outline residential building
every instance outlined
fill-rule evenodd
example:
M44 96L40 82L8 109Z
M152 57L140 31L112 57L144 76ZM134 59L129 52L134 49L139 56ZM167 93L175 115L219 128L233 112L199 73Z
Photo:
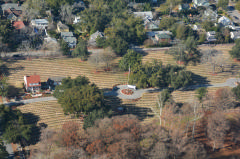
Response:
M73 37L73 32L61 32L60 34L61 38L68 37Z
M222 17L218 19L218 23L226 27L230 25L233 25L232 21L228 18L224 16L222 16Z
M133 12L133 13L135 17L139 17L143 19L147 17L150 17L148 18L153 19L153 16L152 11L147 11L143 12Z
M234 32L230 32L230 35L231 39L235 40L240 38L240 31L232 31Z
M73 23L73 24L77 24L77 23L81 22L81 17L79 16L75 16Z
M190 8L189 4L185 3L186 4L180 4L178 7L179 12L180 11L184 10L188 10Z
M206 7L210 5L209 4L208 0L193 0L192 3L193 1L193 6L196 7L202 6Z
M217 10L212 10L209 6L204 12L203 16L203 20L208 20L214 22L218 21L217 20L218 14L217 15Z
M169 34L163 33L161 34L157 34L156 33L155 38L158 43L164 43L162 42L169 43L170 43L171 39L171 36Z
M104 33L102 32L96 31L98 32L93 33L90 37L88 43L90 44L88 45L96 46L96 41L97 37L104 37Z
M22 8L19 3L4 3L6 4L2 4L1 7L2 15L8 16L7 15L9 14L9 10L11 12L15 12L15 14L22 14Z
M159 29L159 25L154 22L149 22L144 25L144 26L146 30L152 30Z
M41 85L40 76L38 75L32 75L30 76L24 76L24 85L27 92L39 92L41 87Z
M25 28L25 26L23 22L24 21L16 21L13 23L13 27L17 30L20 30Z
M149 31L151 32L146 32L147 37L150 39L155 39L155 35L160 34L167 34L171 36L173 34L169 31Z
M73 32L61 32L60 35L63 40L67 43L70 48L75 48L77 43L77 41L76 37L73 36Z
M50 89L54 89L57 85L62 85L62 80L67 77L50 77L49 79L48 77L47 83Z
M33 19L35 20L31 20L31 24L34 28L39 29L46 29L47 28L49 23L48 20L44 19Z
M60 20L57 24L57 31L58 33L65 32L69 32L69 27L61 22Z
M217 40L216 37L216 32L214 31L210 31L206 33L206 38L208 42L212 42Z

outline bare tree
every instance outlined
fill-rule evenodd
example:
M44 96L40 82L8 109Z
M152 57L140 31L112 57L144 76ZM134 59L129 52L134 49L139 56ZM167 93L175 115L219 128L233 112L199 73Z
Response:
M222 53L217 50L211 48L205 51L203 51L201 59L201 63L204 64L210 64L212 67L212 73L214 74L216 70L216 66L217 67L221 68L221 73L223 70L223 68L225 64L224 62L224 58Z
M210 140L212 140L213 146L213 151L217 148L219 148L223 147L225 137L227 133L227 132L230 128L229 123L224 116L224 113L222 112L215 112L215 113L208 117L207 124L207 135Z
M223 110L224 110L232 108L236 106L236 103L234 98L234 94L230 88L221 88L217 90L215 94L215 99L214 101L215 109L220 110L218 109Z
M204 150L204 145L198 142L193 141L189 141L187 145L183 147L184 154L183 158L186 159L207 159L208 157L207 158L207 153L205 149Z
M116 57L116 55L112 50L112 49L108 47L108 48L105 49L97 53L92 54L89 59L88 61L92 64L94 64L96 67L97 68L100 66L105 65L106 69L109 69L111 64Z
M73 19L73 15L72 12L73 8L71 5L67 4L64 4L66 5L62 5L60 9L60 12L61 20L64 21L64 22L69 24L72 23Z

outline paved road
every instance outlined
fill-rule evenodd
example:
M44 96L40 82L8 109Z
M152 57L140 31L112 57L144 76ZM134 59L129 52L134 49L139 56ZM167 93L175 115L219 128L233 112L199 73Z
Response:
M10 106L16 105L14 104L17 103L21 103L26 104L38 102L48 101L57 100L55 97L43 97L41 98L36 98L32 99L22 100L14 102L9 102L9 103L5 101L4 104Z
M116 90L114 90L107 92L104 93L105 96L116 96L122 99L136 99L141 97L143 93L150 92L159 92L163 89L156 89L152 88L146 89L138 89L133 91L135 92L131 95L124 95L121 93L121 89L125 89L128 88L127 85L119 85ZM230 78L232 79L227 79L227 81L223 83L209 84L194 85L186 87L185 89L188 90L194 90L201 87L236 87L235 82L240 82L240 78L236 79L237 78Z

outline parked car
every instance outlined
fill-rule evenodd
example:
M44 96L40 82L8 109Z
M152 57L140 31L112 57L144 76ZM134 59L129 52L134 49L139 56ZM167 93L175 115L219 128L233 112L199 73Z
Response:
M24 56L23 56L20 54L16 54L11 57L15 60L24 59L25 59Z

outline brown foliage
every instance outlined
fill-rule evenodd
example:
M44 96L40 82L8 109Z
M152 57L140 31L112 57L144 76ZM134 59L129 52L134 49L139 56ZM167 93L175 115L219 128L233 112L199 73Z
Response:
M60 136L60 144L68 148L71 147L77 147L82 146L83 143L82 142L85 138L84 134L80 133L83 131L80 131L81 125L79 123L72 121L68 122L67 122L63 124Z
M214 104L217 110L218 109L222 110L232 108L237 104L234 101L234 95L232 91L230 90L232 89L226 88L222 88L218 89L215 93Z
M230 128L229 123L226 119L223 112L215 112L215 113L208 117L207 124L207 135L210 140L212 140L213 146L213 150L215 150L215 148L219 148L223 147L225 137L227 133L227 132Z
M139 124L139 122L136 117L132 116L128 116L126 115L124 116L118 116L114 117L111 119L106 118L102 120L97 121L94 127L87 129L87 131L89 138L90 143L88 145L86 149L87 152L92 155L93 154L101 154L105 153L106 154L111 158L136 158L139 154L139 147L138 140L140 137L141 132L141 128Z

